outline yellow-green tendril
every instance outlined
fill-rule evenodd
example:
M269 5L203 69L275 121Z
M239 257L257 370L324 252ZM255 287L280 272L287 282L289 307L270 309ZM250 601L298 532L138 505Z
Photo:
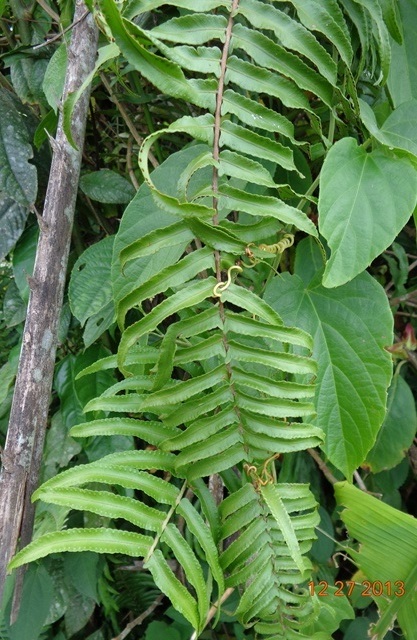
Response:
M221 282L217 283L213 289L213 297L221 297L221 295L230 285L232 281L232 271L235 270L241 272L243 268L238 265L232 265L227 272L227 282Z

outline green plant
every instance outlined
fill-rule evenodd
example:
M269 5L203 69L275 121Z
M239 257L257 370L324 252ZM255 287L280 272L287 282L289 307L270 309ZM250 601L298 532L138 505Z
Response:
M113 246L111 282L121 337L117 355L105 357L85 369L78 377L117 367L124 377L87 404L84 410L124 413L76 425L70 432L73 437L129 435L147 444L147 448L118 452L62 472L39 487L33 498L129 523L120 528L75 528L46 534L21 551L10 564L12 568L56 551L85 550L141 556L159 588L200 634L210 619L210 604L221 601L226 589L239 589L238 619L261 636L273 638L328 638L353 611L347 603L324 604L306 588L314 570L309 555L319 520L314 494L288 468L294 454L320 446L336 469L350 479L357 467L366 461L383 421L392 369L390 356L384 349L392 340L392 318L383 289L364 269L390 245L406 223L417 203L417 179L414 143L407 127L416 103L401 102L381 124L376 120L378 82L387 82L391 49L389 34L401 44L401 24L395 2L309 1L284 3L253 0L200 0L197 11L193 0L133 0L120 8L111 0L102 0L95 12L104 32L113 40L111 54L125 60L164 95L189 105L190 113L150 134L140 148L139 163L144 183L126 210ZM151 174L148 169L151 147L173 135L185 145ZM297 233L309 236L298 243L292 266L286 260ZM112 490L80 488L87 483L107 484ZM212 491L220 476L228 494ZM110 250L110 239L90 253ZM77 286L74 274L72 297L76 306ZM171 567L174 558L185 577ZM381 209L390 204L381 225ZM70 114L75 98L65 106Z

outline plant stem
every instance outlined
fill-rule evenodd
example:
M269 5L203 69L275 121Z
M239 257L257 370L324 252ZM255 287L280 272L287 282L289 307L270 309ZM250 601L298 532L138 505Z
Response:
M106 77L103 73L100 73L101 80L108 92L112 101L113 101L118 108L121 115L129 129L130 132L135 140L140 147L142 144L144 139L140 136L127 112L123 105L119 101L112 90L111 86ZM149 151L148 156L149 160L154 168L158 167L159 165L158 161L151 151Z
M311 449L307 449L308 452L315 461L325 477L329 482L333 485L338 482L337 478L332 474L330 470L320 456L316 450L309 448Z
M205 628L211 620L217 613L219 608L230 596L234 591L234 587L230 587L226 589L221 598L214 603L211 607L207 615L205 623ZM197 640L197 632L194 632L190 638L190 640Z
M160 605L162 601L165 596L161 593L149 607L136 618L128 624L122 632L111 640L124 640L135 627L143 623L143 622L148 616L152 614L155 609Z
M56 139L53 143L54 152L43 214L40 218L41 229L33 275L29 281L31 291L11 412L0 480L0 537L2 553L0 559L0 601L3 590L8 563L15 552L19 535L21 547L28 544L32 536L34 509L30 499L38 482L47 422L57 343L57 334L62 304L81 161L90 91L86 90L74 109L73 122L74 136L79 150L75 150L69 143L63 130L61 113ZM74 28L68 54L68 64L63 98L77 90L94 67L97 48L98 31L92 16L86 13L86 5L81 1L76 3L75 20L86 15ZM11 623L17 618L24 572L23 568L17 573Z

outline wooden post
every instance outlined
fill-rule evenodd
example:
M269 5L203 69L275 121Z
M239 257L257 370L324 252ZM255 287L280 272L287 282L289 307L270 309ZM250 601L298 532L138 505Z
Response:
M29 280L31 290L5 448L2 455L2 469L0 479L0 602L2 597L8 563L16 551L19 538L21 548L29 543L32 536L34 508L30 501L31 495L38 484L50 399L56 353L57 333L62 305L81 162L90 91L86 90L75 107L72 119L72 131L79 150L72 148L63 131L61 112L56 138L52 142L53 156L43 214L39 219L40 233L33 275ZM63 98L77 90L94 67L97 49L98 31L93 18L82 0L77 0L75 10ZM17 614L24 572L17 574L11 623Z

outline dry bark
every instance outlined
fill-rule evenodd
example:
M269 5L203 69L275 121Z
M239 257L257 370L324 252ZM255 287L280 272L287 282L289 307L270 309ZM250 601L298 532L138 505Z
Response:
M34 515L34 509L29 497L37 486L47 422L56 353L57 335L65 285L68 259L89 100L89 90L86 90L75 107L72 120L72 131L79 150L72 148L63 130L61 113L56 138L52 142L53 156L43 215L39 220L41 230L33 274L29 281L31 291L5 448L2 455L2 470L0 478L0 596L1 601L8 562L14 554L19 538L21 548L31 540ZM82 0L77 0L71 41L68 51L68 62L63 99L70 93L78 89L95 64L98 34L94 20ZM23 573L16 580L15 596L12 617L16 616Z

